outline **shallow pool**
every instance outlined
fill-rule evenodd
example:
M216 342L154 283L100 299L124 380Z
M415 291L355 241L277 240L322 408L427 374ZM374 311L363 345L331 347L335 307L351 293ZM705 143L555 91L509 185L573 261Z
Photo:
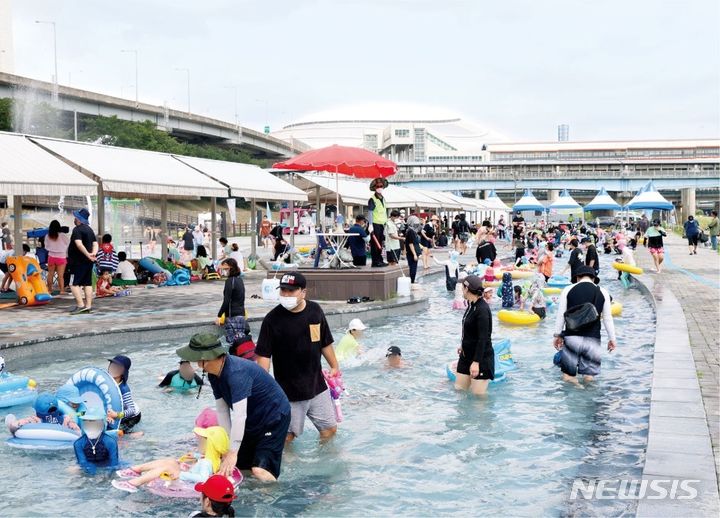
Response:
M624 306L623 316L616 319L618 350L604 355L602 375L585 391L560 382L560 372L553 364L551 339L555 313L552 309L546 321L533 328L514 328L495 323L495 339L509 337L519 367L505 383L493 384L486 400L455 393L445 376L444 365L455 358L462 312L450 310L452 296L444 290L444 278L425 279L425 290L433 294L428 309L413 317L397 317L374 322L363 340L368 356L344 369L349 396L343 400L345 419L334 441L320 446L312 426L285 454L280 484L266 486L246 480L235 508L242 515L313 515L488 514L569 516L574 515L618 515L635 511L633 501L569 502L569 490L575 478L640 478L647 436L655 318L649 303L634 288L624 293L610 268L603 271L603 283ZM56 454L25 453L5 446L3 429L0 451L0 515L182 515L197 508L196 502L163 500L143 491L131 495L112 489L108 473L91 477L69 472L74 460L71 452ZM43 389L55 389L77 369L86 365L106 366L104 359L125 352L133 359L130 383L143 414L144 439L123 441L121 459L131 462L184 453L195 415L212 401L211 390L204 390L199 401L192 395L164 394L154 387L164 372L176 366L175 343L126 344L40 366L18 365L23 373L34 377ZM399 345L408 364L403 370L384 369L383 351L390 345ZM13 409L24 416L30 409Z

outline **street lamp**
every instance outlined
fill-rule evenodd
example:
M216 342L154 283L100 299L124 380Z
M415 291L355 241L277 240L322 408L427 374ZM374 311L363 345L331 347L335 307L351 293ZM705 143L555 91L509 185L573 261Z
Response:
M191 112L190 103L190 72L189 68L175 68L176 71L182 71L186 72L187 76L187 112L189 116Z
M234 114L236 127L238 134L238 142L242 134L241 129L239 122L238 103L238 94L239 88L236 84L232 86L226 86L225 89L234 89Z
M135 60L135 99L136 107L140 106L139 105L138 86L138 50L134 49L127 50L121 50L120 53L133 53Z
M53 101L56 102L58 101L58 77L57 54L56 25L55 21L48 21L36 20L35 23L38 24L48 24L52 25L53 31L54 57L54 75L53 80L54 84L53 95Z

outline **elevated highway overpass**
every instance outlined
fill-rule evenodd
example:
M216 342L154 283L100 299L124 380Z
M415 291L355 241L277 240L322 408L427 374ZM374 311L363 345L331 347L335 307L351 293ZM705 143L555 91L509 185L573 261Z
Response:
M0 98L9 98L33 102L45 102L53 104L71 118L76 114L83 114L93 116L115 116L120 119L132 121L152 121L155 125L181 140L189 142L232 146L245 151L258 158L288 158L308 149L306 145L300 142L288 142L255 130L224 121L168 108L107 95L62 85L58 86L58 103L53 102L54 84L25 77L0 72ZM30 131L30 128L18 128L17 131Z

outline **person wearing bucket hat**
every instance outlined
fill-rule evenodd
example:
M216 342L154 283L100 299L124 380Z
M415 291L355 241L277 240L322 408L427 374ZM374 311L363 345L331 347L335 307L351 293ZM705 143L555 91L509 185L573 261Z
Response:
M348 359L356 357L361 353L361 347L358 341L366 327L361 320L356 318L350 321L347 332L339 341L335 349L336 358L339 362Z
M211 333L197 333L190 338L189 344L176 350L180 359L195 362L203 371L203 377L207 374L215 401L218 421L228 434L230 439L229 450L223 455L218 473L230 477L234 468L251 470L254 476L263 481L275 481L279 476L285 439L290 422L290 405L283 391L277 383L264 369L254 362L228 354L228 350L216 335Z
M113 358L108 360L109 364L108 371L118 384L121 392L123 403L123 408L122 412L118 413L110 409L108 411L108 417L114 419L121 418L119 427L123 432L128 433L141 421L141 413L139 407L135 402L130 388L128 384L129 372L131 365L131 361L127 356L121 355L117 355Z
M92 273L93 267L99 247L95 233L89 225L89 210L82 208L73 212L75 226L70 237L70 242L67 253L67 267L70 274L70 287L76 302L76 306L70 314L79 314L91 311L93 291ZM83 293L86 298L83 302Z
M469 390L476 395L486 394L490 380L494 379L494 352L492 344L492 315L489 307L483 296L484 287L482 279L475 275L468 275L463 281L463 292L468 305L462 320L461 344L457 351L459 355L455 385L456 390Z
M287 440L291 441L303 433L305 418L309 418L318 431L322 440L330 439L337 431L335 407L322 370L322 357L329 365L329 377L334 377L340 369L333 346L334 341L328 322L320 305L313 301L306 300L306 279L300 272L288 272L280 279L280 304L268 313L263 320L258 338L256 351L258 364L269 372L271 360L275 378L289 399L292 410L290 428Z
M593 268L585 265L576 270L577 282L566 287L562 292L559 299L553 344L556 350L560 351L559 367L561 368L563 380L577 384L579 375L583 375L583 382L590 382L600 373L601 363L601 321L608 335L607 349L611 353L616 347L616 338L611 306L611 298L606 289L596 285L597 276ZM596 317L593 321L588 321L592 317Z
M203 483L196 483L195 489L201 496L202 510L190 515L190 518L201 517L211 517L215 516L222 517L235 517L235 511L231 504L235 497L235 489L232 483L225 477L217 475L213 475Z
M117 440L114 436L105 433L106 423L106 415L101 407L91 407L81 418L83 435L73 443L77 462L84 471L90 474L94 474L98 468L116 468L119 463L119 454Z
M368 202L369 217L368 219L369 223L368 230L371 236L371 247L372 267L382 267L388 265L383 261L382 254L384 239L384 228L387 221L387 211L383 195L383 191L388 185L388 181L383 178L377 178L371 182L370 189L373 193Z

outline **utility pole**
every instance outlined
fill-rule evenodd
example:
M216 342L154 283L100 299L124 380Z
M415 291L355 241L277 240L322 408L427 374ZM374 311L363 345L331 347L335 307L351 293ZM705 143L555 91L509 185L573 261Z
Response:
M139 105L139 101L138 86L139 85L138 78L138 50L134 49L129 49L125 50L121 50L121 53L133 53L135 60L135 99L136 107L140 106Z

